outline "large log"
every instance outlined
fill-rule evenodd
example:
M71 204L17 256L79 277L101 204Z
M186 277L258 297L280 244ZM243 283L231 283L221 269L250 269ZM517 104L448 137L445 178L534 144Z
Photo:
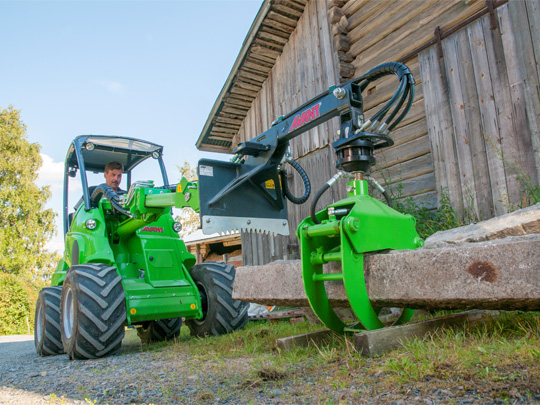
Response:
M376 307L406 307L424 309L467 309L540 310L540 233L502 238L472 243L455 243L456 239L446 244L438 240L434 245L410 251L394 251L384 254L365 255L364 270L367 288L372 305ZM290 306L308 306L301 275L301 265L299 260L273 262L267 265L238 267L232 296L237 299L269 305ZM335 307L347 306L348 302L342 283L334 281L326 283L329 299ZM529 225L515 225L515 216L504 217L515 229L536 229L532 224L540 221L540 206L521 215ZM335 262L325 266L325 272L340 272L339 263ZM494 219L488 228L492 230L496 227ZM495 233L488 231L491 238L497 237ZM505 235L502 225L500 235ZM476 236L471 240L483 239ZM477 230L483 226L477 223Z

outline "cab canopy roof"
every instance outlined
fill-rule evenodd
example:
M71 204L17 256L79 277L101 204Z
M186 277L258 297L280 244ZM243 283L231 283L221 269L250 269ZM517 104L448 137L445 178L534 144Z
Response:
M69 168L75 168L80 169L77 154L83 159L85 170L99 173L104 172L104 168L106 164L113 161L123 164L124 168L124 172L129 172L137 165L151 156L157 158L161 156L163 147L159 145L145 141L133 138L103 135L80 135L74 139L69 148L66 159L66 166Z

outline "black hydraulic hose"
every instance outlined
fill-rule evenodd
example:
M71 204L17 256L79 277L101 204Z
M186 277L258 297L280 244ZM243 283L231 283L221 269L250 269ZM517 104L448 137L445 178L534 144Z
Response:
M309 178L307 174L301 166L296 161L291 158L287 158L287 162L298 172L302 179L304 187L304 193L301 197L297 197L293 195L289 187L287 177L285 170L282 170L280 173L282 181L283 192L287 199L293 203L298 205L306 202L309 197L311 193L311 186Z
M414 98L415 90L414 86L410 86L409 98L406 106L401 114L389 128L388 128L390 131L394 129L403 119L409 111L413 103Z
M371 124L372 130L374 125L382 121L388 112L393 108L389 118L388 116L379 130L382 130L385 126L387 131L393 130L403 119L410 109L414 96L414 81L410 69L404 64L397 62L389 62L378 66L372 69L366 74L355 80L362 92L368 87L369 83L379 79L388 75L397 75L400 82L399 87L389 101L366 122L367 125ZM405 102L408 95L409 101L404 109L397 119L394 119Z
M316 194L313 200L312 201L310 208L310 214L311 218L315 225L316 224L320 224L321 222L317 219L315 214L316 212L316 206L318 201L323 194L330 188L330 184L328 182L323 185L323 186Z
M386 190L383 192L382 193L386 200L388 206L392 208L393 208L393 203L389 194Z
M127 216L131 216L130 212L121 207L117 193L110 186L104 183L96 187L90 199L90 204L92 208L97 207L99 201L103 195L109 200L113 208L117 211Z
M401 95L401 97L399 101L392 112L388 117L384 124L388 125L392 121L399 111L405 102L410 90L409 91L409 87L406 87L404 91Z
M381 110L374 114L370 119L373 122L377 121L375 120L381 121L394 103L398 98L402 92L406 90L406 86L404 82L405 81L401 81L397 91L394 94L391 98L384 106Z

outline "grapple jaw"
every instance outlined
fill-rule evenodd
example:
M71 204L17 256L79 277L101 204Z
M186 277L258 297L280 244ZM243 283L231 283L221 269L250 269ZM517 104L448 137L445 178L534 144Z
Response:
M262 164L258 162L250 163L250 158L243 164L207 159L200 159L198 166L198 171L200 203L200 211L203 233L208 234L239 230L244 231L269 232L274 234L289 235L286 201L282 191L278 168L278 162L271 159Z

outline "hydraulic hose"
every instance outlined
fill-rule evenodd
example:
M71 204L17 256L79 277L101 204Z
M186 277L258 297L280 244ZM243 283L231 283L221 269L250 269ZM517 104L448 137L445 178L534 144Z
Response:
M104 196L109 200L113 209L127 216L131 216L131 213L123 208L120 204L119 199L117 194L110 186L104 183L96 187L90 199L90 204L92 208L97 207L100 199Z
M390 195L374 178L369 176L368 179L374 186L374 187L378 189L384 197L389 207L393 208L393 203Z
M298 173L301 177L303 182L304 188L304 193L301 197L297 197L293 195L289 187L287 177L285 170L281 170L280 173L282 181L283 192L287 199L293 203L298 205L306 202L309 197L311 193L311 186L309 178L307 174L301 166L296 161L291 158L287 157L286 162L290 164Z
M398 89L388 102L367 121L374 124L381 122L390 109L394 106L393 111L384 122L380 130L385 127L389 131L393 130L402 120L408 112L410 110L414 96L414 80L410 69L404 64L397 62L390 62L378 66L374 68L360 78L360 86L362 91L366 89L369 83L388 75L397 75L400 82ZM396 118L397 114L404 104L408 96L408 101L402 113Z
M339 171L338 173L334 175L331 179L326 182L316 194L311 204L310 209L310 216L314 224L318 224L322 223L316 218L316 207L317 203L320 198L328 189L332 187L339 178L345 175L343 171Z
M388 206L392 208L393 208L393 203L389 194L386 190L383 192L382 193L386 200Z
M330 187L329 183L325 183L321 189L317 192L313 200L312 201L310 208L310 214L311 218L315 225L316 224L320 224L321 222L317 219L315 214L316 212L316 207L317 203L320 198Z

